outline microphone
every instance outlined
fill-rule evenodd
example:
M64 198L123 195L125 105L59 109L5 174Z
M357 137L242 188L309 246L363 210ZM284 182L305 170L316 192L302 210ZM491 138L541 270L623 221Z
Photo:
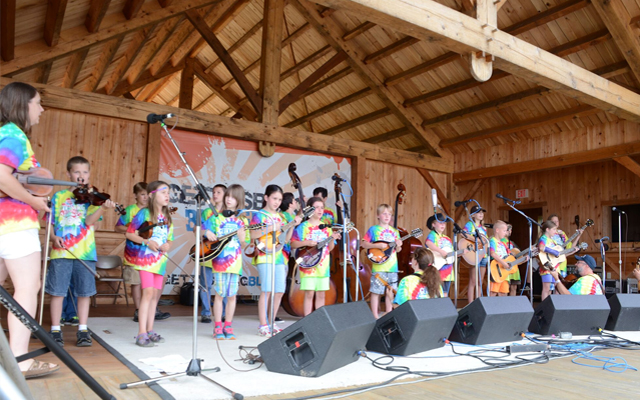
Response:
M610 240L611 239L607 236L605 236L600 239L596 239L595 242L595 243L599 243Z
M434 211L434 215L437 214L437 193L436 189L432 188L432 202Z
M337 174L335 174L330 178L334 181L339 182L346 182L346 180L342 178Z
M332 227L332 225L326 224L319 224L318 227L320 229L324 229L328 227Z
M459 207L465 205L471 201L472 200L465 200L461 201L456 201L454 204L455 207Z
M493 226L495 225L491 224L484 224L485 229L486 228L493 229Z
M522 202L518 201L517 201L509 199L505 197L500 194L496 194L496 197L503 200L503 201L507 202L511 202L515 204L518 204Z
M615 207L611 207L613 208L610 210L617 212L621 214L626 214L626 212Z
M223 216L227 218L232 216L234 215L238 215L240 211L236 210L238 211L227 210L223 210L222 213Z
M164 121L164 119L171 118L175 117L175 114L170 114L172 113L162 115L150 113L147 117L147 122L150 124L154 124L158 122Z

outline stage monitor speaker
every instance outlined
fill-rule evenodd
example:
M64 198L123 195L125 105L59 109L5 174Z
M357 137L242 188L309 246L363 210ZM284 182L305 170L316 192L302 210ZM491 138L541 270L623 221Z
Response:
M358 352L363 350L376 322L366 302L359 302L346 303L324 306L288 327L278 334L258 345L259 352L268 370L274 372L309 377L321 376L358 360Z
M507 297L482 297L475 300L459 311L457 320L449 338L452 341L475 345L480 345L504 342L517 340L521 340L521 333L525 332L533 314L533 310L528 299L523 296Z
M608 302L611 310L607 321L605 329L615 331L636 331L640 330L640 295L636 294L616 294L609 298Z
M556 334L560 332L570 332L574 335L586 335L598 333L598 328L604 328L606 324L610 309L608 302L604 295L549 295L535 310L534 315L529 326L529 331L543 335Z
M381 353L405 356L444 346L444 341L449 335L457 318L457 312L450 298L436 298L434 299L411 300L404 303L391 312L378 319L366 346L368 350Z

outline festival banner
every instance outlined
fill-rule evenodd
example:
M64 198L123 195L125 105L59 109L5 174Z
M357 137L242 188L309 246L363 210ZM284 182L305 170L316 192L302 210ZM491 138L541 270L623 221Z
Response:
M288 173L288 165L294 162L303 185L304 195L308 198L312 197L313 190L317 187L328 188L327 207L335 211L334 181L330 178L337 173L348 182L351 181L351 166L348 158L325 155L320 153L277 146L272 157L263 157L258 151L258 143L174 129L171 134L197 178L211 197L213 186L217 184L241 184L245 190L245 209L256 210L261 209L265 187L270 184L277 184L286 192L292 192L298 197L297 191L292 187ZM179 294L181 286L188 281L187 275L193 276L195 263L189 258L188 251L195 243L196 203L194 199L195 192L192 179L174 146L169 139L163 136L161 142L159 179L168 183L171 189L170 206L178 208L173 216L174 230L174 240L169 256L171 260L167 265L167 274L163 294ZM260 295L260 283L257 269L252 266L250 258L243 256L243 274L240 279L238 295ZM350 205L351 188L343 186L346 202ZM203 203L203 210L208 206Z

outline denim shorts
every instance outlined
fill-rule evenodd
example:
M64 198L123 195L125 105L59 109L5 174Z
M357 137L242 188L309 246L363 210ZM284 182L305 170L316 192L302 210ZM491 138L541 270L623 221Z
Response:
M263 263L256 265L259 272L260 282L262 292L271 292L272 288L271 277L272 279L272 263ZM276 264L275 275L275 293L284 293L286 286L286 268L284 264Z
M79 261L74 259L52 259L47 271L45 292L53 296L64 297L67 293L71 281L73 281L74 289L74 294L78 297L89 297L96 294L95 276ZM84 261L95 273L95 261Z

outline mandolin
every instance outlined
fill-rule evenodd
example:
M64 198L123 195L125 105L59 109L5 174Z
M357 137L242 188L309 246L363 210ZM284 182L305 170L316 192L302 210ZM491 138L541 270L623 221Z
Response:
M330 235L329 237L317 243L316 246L303 247L296 249L294 257L297 265L298 264L299 268L306 269L315 267L322 259L323 252L325 247L330 244L332 240L336 240ZM353 229L354 225L353 223L347 224L347 229Z
M200 261L208 261L216 258L227 244L239 230L239 229L224 235L217 237L215 241L205 240L203 242L200 251ZM265 227L266 223L261 223L259 224L250 225L244 228L250 230L260 229ZM194 244L189 251L190 258L195 261L196 251Z
M529 255L527 251L519 254L527 253L518 258L512 255L510 255L503 259L510 266L507 268L503 267L497 260L493 259L490 266L491 272L491 276L494 282L500 283L508 279L509 275L516 271L517 266L527 261ZM531 252L531 256L534 256L538 254L538 250L534 248Z
M385 241L377 241L373 243L384 243L388 245L385 249L373 248L367 250L367 255L368 259L377 264L381 264L387 261L394 251L395 251L396 245L395 241L390 243ZM418 237L422 236L423 232L422 228L416 228L409 234L400 238L400 241L404 242L406 240L412 237L418 238Z

